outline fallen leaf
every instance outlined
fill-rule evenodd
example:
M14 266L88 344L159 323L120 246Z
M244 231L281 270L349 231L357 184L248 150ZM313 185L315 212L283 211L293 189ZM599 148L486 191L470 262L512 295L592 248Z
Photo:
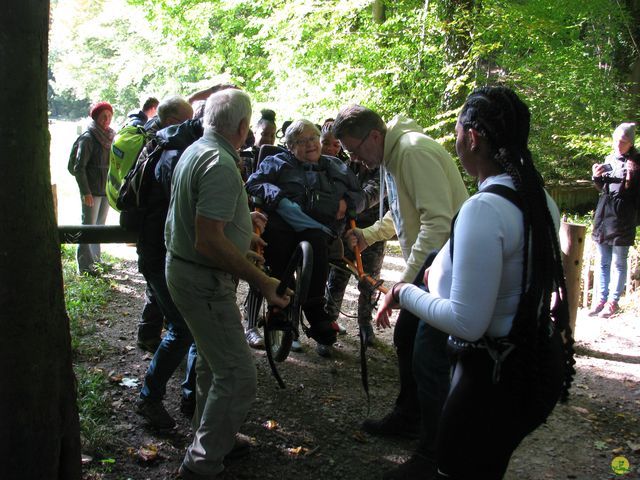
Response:
M121 374L115 374L115 373L109 376L109 380L113 383L119 383L122 381L123 377L123 375Z
M571 406L572 409L578 413L586 415L590 413L589 410L583 407L575 406Z
M122 386L130 388L134 388L138 386L139 382L139 380L134 378L130 378L124 377L119 384Z
M357 441L361 443L368 443L368 440L366 436L360 431L356 431L352 434L352 438Z
M289 455L296 456L303 454L306 454L308 451L308 449L304 447L300 446L299 447L289 448L288 447L287 452Z
M279 427L278 423L274 420L267 420L262 424L263 426L264 427L269 430L274 430L278 428Z
M159 457L157 445L150 444L142 447L138 449L137 454L137 458L143 462L147 463L155 461Z
M640 451L640 443L632 443L631 441L627 441L627 444L630 449L635 453L639 453Z
M624 447L618 447L610 451L614 454L618 454L623 452L624 451Z

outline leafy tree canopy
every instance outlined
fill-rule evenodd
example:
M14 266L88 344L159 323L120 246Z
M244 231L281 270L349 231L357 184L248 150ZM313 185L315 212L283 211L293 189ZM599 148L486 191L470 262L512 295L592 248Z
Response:
M486 84L507 84L523 95L533 112L531 146L546 179L573 179L587 177L591 164L609 151L611 131L618 122L633 120L638 106L631 75L638 56L634 14L623 0L587 0L579 4L546 0L400 0L396 1L344 0L70 0L54 3L51 51L54 92L73 91L78 98L106 99L114 103L120 116L136 106L144 95L185 94L221 81L233 81L247 90L256 102L256 114L263 105L276 110L278 122L303 116L319 122L335 114L341 106L351 103L364 103L388 119L397 114L409 115L451 148L457 110L471 88ZM384 7L384 17L372 15L372 3Z

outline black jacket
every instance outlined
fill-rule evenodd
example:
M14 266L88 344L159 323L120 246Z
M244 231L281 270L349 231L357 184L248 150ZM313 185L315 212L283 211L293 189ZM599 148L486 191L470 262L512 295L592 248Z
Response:
M621 156L609 155L604 163L612 165L612 170L599 177L593 177L594 185L601 192L594 215L592 239L597 243L618 246L630 246L634 244L636 227L636 220L640 197L640 154L633 146L626 155Z
M281 199L286 198L299 205L305 213L338 233L344 228L344 221L335 221L335 214L338 210L338 203L342 198L346 201L348 210L359 213L365 208L365 195L355 174L336 157L321 156L317 164L305 163L298 160L288 151L264 158L258 167L256 172L250 176L246 183L247 193L262 200L264 210L274 214ZM323 208L315 208L315 203Z

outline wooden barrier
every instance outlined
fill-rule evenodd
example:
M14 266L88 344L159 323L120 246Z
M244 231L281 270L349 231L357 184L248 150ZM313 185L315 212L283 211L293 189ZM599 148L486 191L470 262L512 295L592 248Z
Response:
M98 243L136 243L138 238L138 233L125 230L120 225L63 225L58 227L59 239L60 244Z
M562 221L560 231L560 243L563 254L563 265L566 279L571 328L575 332L577 313L580 302L581 291L580 284L583 262L583 257L586 231L586 227L583 225L574 224Z

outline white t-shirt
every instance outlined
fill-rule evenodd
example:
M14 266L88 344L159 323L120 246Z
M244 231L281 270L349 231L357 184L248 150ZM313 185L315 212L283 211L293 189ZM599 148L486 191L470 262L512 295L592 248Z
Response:
M519 303L521 292L524 233L521 210L508 200L493 193L479 193L467 200L462 207L455 224L453 263L452 265L448 240L433 262L429 274L429 293L411 285L400 290L400 305L431 325L445 332L468 341L475 341L485 335L496 337L506 336L509 332ZM514 189L512 179L506 173L488 178L478 186L480 190L492 184L501 184ZM558 231L560 217L558 208L547 193L547 204Z

